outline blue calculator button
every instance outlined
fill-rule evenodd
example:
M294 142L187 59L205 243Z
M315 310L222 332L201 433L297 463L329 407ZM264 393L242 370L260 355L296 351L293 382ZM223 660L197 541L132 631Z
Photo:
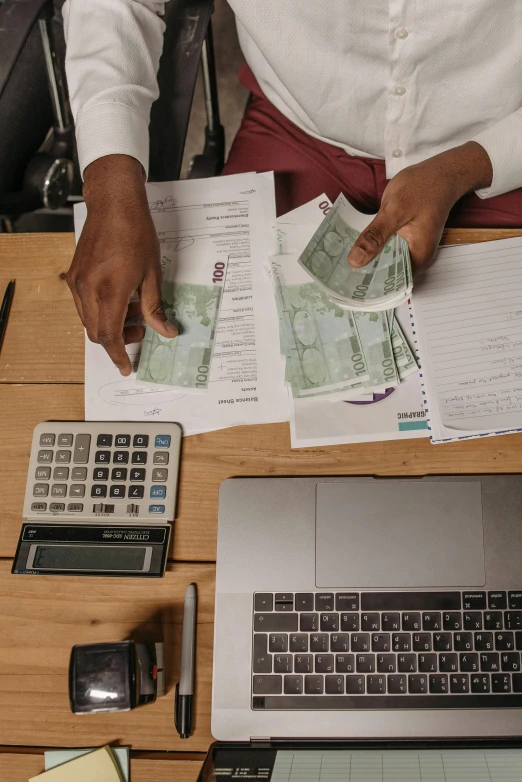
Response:
M165 511L165 506L163 505L150 505L149 508L149 513L154 514L163 514Z
M155 438L155 448L169 448L171 444L171 435L157 435Z
M166 486L152 486L150 489L150 498L165 499L166 497Z

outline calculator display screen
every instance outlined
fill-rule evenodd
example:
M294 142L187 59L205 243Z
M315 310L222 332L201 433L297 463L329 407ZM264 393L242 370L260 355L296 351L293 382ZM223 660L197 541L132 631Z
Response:
M47 545L36 545L31 567L35 569L64 570L139 571L143 572L146 563L148 546L128 546Z

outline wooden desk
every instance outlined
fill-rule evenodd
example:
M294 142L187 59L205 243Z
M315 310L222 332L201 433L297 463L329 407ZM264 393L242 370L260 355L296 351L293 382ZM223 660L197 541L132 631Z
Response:
M83 332L64 279L74 248L72 235L0 235L0 294L11 276L18 282L0 362L0 483L5 498L0 520L0 742L11 747L98 746L106 742L128 744L135 750L195 752L193 759L133 759L133 781L175 779L184 782L195 779L204 753L211 741L210 716L214 573L218 487L225 478L242 475L384 474L389 475L444 473L514 472L522 470L522 434L434 446L426 439L291 450L287 424L235 428L184 439L179 504L170 563L164 580L143 581L49 577L34 579L9 575L18 536L32 431L37 422L53 419L83 419ZM152 706L129 713L79 718L70 714L67 699L67 665L71 644L137 637L152 630L163 635L167 650L169 693ZM173 727L173 686L178 674L181 613L185 585L197 581L201 598L198 620L198 677L195 732L190 740L181 742ZM23 780L42 769L42 757L29 751L14 755L8 748L0 752L0 778ZM521 231L448 231L445 238L449 244L522 235Z

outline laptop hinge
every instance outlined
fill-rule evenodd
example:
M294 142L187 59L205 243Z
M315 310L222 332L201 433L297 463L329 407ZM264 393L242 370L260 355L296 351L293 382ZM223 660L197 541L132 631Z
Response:
M271 741L270 737L266 736L256 736L252 737L251 735L250 740L253 742L269 742Z

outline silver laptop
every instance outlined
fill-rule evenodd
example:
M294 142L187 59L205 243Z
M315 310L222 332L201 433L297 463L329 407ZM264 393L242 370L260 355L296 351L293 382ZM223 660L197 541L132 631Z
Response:
M220 489L219 510L212 720L212 735L223 741L302 739L395 739L512 737L522 733L522 475L462 477L384 478L242 478L225 481Z

